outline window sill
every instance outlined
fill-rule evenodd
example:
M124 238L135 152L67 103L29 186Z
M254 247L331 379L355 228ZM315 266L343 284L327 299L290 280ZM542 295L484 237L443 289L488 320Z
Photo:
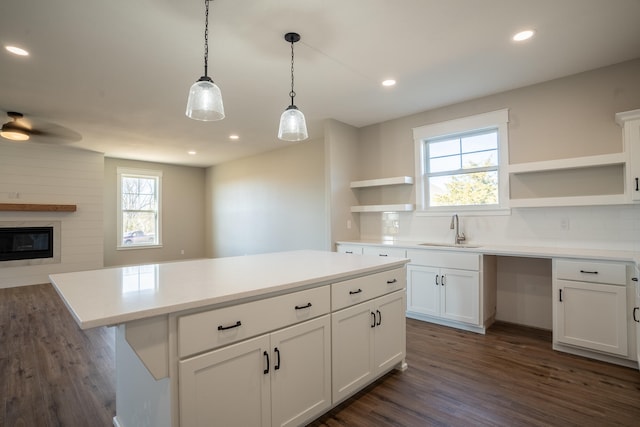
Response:
M506 216L511 215L511 208L492 208L488 209L468 208L460 207L455 209L449 208L443 209L417 210L414 212L416 216L435 217L445 217L457 214L467 216Z
M161 248L164 246L161 244L155 244L153 245L134 245L118 246L117 245L116 250L125 250L148 249L152 249Z

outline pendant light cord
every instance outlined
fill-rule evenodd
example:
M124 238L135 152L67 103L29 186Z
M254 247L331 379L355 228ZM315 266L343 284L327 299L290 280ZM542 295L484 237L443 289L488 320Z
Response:
M204 56L204 76L208 78L208 26L209 6L209 2L213 0L205 0L205 28L204 37L205 41Z
M291 90L290 94L291 100L291 105L294 106L294 98L296 94L294 90L294 41L291 41Z

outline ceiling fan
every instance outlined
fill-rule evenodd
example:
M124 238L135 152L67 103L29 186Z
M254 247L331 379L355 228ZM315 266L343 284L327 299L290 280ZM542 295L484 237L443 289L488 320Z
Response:
M0 132L0 137L14 141L26 141L32 139L37 142L62 143L76 142L81 140L82 136L78 133L62 126L44 121L27 118L21 113L12 111L6 111L10 120L2 125Z

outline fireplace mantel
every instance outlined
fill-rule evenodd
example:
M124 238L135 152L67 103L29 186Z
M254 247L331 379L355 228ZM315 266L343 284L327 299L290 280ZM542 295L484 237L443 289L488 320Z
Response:
M77 206L74 204L44 204L22 203L0 203L0 211L26 211L33 212L37 211L46 212L74 212L77 210Z

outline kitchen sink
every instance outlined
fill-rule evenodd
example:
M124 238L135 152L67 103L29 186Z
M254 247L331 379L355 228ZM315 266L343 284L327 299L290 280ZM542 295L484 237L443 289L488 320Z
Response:
M427 243L419 243L419 246L428 246L439 247L460 248L478 248L481 246L477 245L465 244L443 243L425 242Z

